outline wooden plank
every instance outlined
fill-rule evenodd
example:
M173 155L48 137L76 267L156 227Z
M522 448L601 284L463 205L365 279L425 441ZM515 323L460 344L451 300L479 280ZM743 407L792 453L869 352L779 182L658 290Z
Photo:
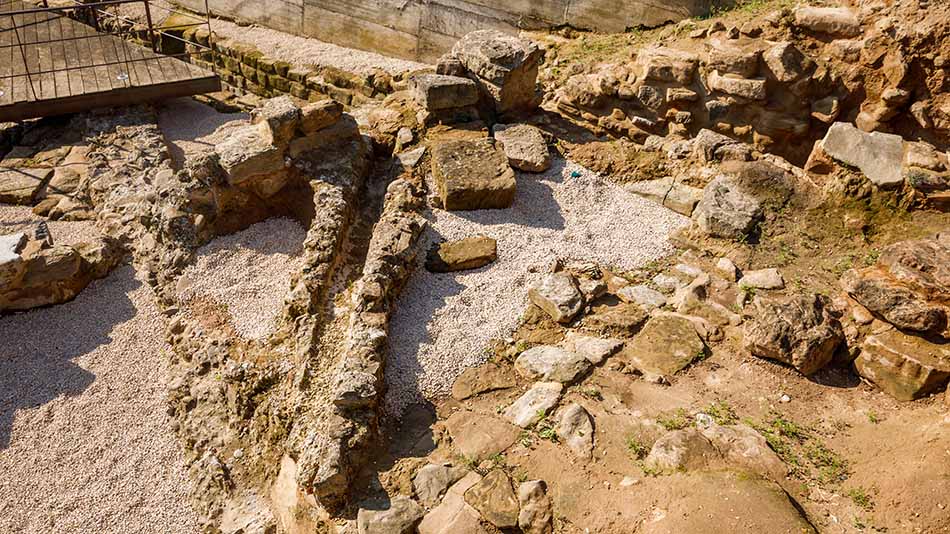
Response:
M81 94L85 91L85 85L81 70L75 69L79 63L79 58L77 52L78 41L74 40L77 36L76 30L76 26L68 21L64 24L65 17L58 17L64 39L71 39L63 42L63 61L67 69L66 76L67 88L70 96Z
M0 46L4 46L9 47L0 49L0 76L4 77L0 82L0 90L3 94L0 98L0 106L14 102L14 81L12 77L14 70L14 55L15 49L11 46L12 42L12 26L9 21L10 17L0 17Z

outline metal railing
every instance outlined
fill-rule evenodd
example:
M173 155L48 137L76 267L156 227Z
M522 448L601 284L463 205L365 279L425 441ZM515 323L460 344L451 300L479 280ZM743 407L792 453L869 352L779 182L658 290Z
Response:
M37 90L37 79L42 80L44 76L65 75L67 85L72 84L68 73L90 69L125 66L125 72L119 75L119 80L129 87L136 85L132 79L133 65L158 62L166 58L176 58L189 62L193 56L208 54L211 58L210 63L213 70L215 51L208 0L205 0L205 16L200 16L153 3L149 0L102 0L90 1L70 0L70 5L49 6L48 0L42 0L42 6L24 8L25 2L15 1L0 2L0 7L19 6L16 10L0 11L0 33L13 32L0 42L0 65L11 72L0 74L0 98L7 81L25 79L33 100L42 99ZM91 27L88 33L66 36L60 20L60 34L55 37L41 38L33 26L43 23L51 23L60 17L65 17ZM66 53L66 46L78 47L80 43L98 40L100 47L103 38L118 37L122 45L114 45L114 59L104 56L73 54ZM175 14L194 23L155 27L152 15L153 8ZM195 39L187 39L172 32L176 30L204 27L209 38L206 45ZM142 4L145 20L136 20L120 14L119 7L128 4ZM43 67L39 61L30 61L27 55L57 57L62 66ZM134 41L143 44L155 54L139 54L128 45ZM179 42L183 52L170 52L162 49L165 42ZM14 55L18 55L22 63L22 69L12 65L2 66L3 61L15 62ZM70 64L70 57L78 58L78 64ZM61 48L63 53L55 55L54 48ZM31 33L37 36L29 40L26 35ZM56 15L41 20L41 15Z

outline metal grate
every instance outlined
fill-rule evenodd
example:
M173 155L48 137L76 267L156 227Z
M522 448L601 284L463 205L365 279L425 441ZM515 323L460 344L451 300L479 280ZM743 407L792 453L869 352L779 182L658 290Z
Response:
M153 4L148 0L106 0L83 3L76 0L66 0L67 5L29 4L21 0L0 0L0 107L23 102L39 102L134 88L160 85L208 77L209 73L188 63L191 57L197 55L213 57L215 53L210 30L210 13L200 16ZM168 11L187 24L157 28L153 21L153 9ZM176 31L184 28L206 28L208 37L206 44L184 39ZM120 7L128 4L141 5L145 20L135 20L121 14ZM168 43L176 43L175 51L167 54Z

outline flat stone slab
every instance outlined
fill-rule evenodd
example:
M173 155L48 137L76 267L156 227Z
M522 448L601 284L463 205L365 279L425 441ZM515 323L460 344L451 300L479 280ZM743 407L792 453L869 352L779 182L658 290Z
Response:
M488 138L447 141L436 145L432 152L432 173L445 210L505 209L511 206L514 200L516 189L516 177L504 152L494 139Z
M621 340L609 338L602 338L578 334L574 332L569 332L565 338L563 345L565 349L582 355L590 362L595 365L599 364L609 357L615 354L624 346Z
M617 291L617 296L621 298L625 302L638 304L648 312L666 305L667 298L661 293L645 285L632 285L624 287Z
M491 417L470 412L461 411L452 415L445 423L456 449L467 458L477 460L483 459L503 451L512 445L517 437L519 432L517 428L504 421Z
M25 205L32 204L41 188L45 185L54 173L54 169L50 168L0 168L0 202L12 204Z
M883 189L891 189L899 187L903 182L902 164L903 160L903 139L897 135L879 132L865 133L849 123L837 122L831 126L822 142L822 148L828 156L840 162L858 168L874 184Z
M426 269L432 272L442 273L476 269L494 262L497 258L497 243L495 239L483 236L477 236L460 240L435 244L428 252L425 265Z
M431 111L465 107L475 105L478 101L478 90L476 85L472 80L462 77L437 74L419 74L411 77L409 81L409 90L414 101L422 108Z
M528 296L529 300L549 315L555 321L561 323L569 323L583 307L584 299L573 276L564 272L550 274L528 290Z
M508 125L498 124L493 127L494 138L502 144L511 166L521 171L538 173L546 171L551 165L551 157L548 147L541 130L533 126L524 124Z
M525 351L518 356L515 362L515 369L523 376L530 379L540 379L565 383L572 382L591 367L591 362L583 355L557 347L544 345L532 348Z
M557 403L560 398L563 387L560 382L537 382L523 395L504 411L504 415L509 421L523 428L531 427L541 419L541 414L548 413Z
M908 335L894 329L878 334L868 336L862 345L862 352L855 361L855 366L860 375L874 383L884 391L900 401L908 401L920 398L946 385L950 379L950 346L934 344L915 336Z
M746 272L739 281L738 284L741 287L760 289L783 289L785 285L784 279L778 270L774 268L768 268L759 270Z
M670 376L683 369L704 353L705 346L692 323L687 319L671 315L660 315L650 319L627 347L626 352L630 357L631 363L644 373L665 376Z

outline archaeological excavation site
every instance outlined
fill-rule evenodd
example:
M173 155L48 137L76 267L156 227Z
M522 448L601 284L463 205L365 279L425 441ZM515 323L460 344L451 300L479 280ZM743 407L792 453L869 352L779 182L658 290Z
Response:
M925 0L0 0L0 534L948 534L950 528L950 1Z

